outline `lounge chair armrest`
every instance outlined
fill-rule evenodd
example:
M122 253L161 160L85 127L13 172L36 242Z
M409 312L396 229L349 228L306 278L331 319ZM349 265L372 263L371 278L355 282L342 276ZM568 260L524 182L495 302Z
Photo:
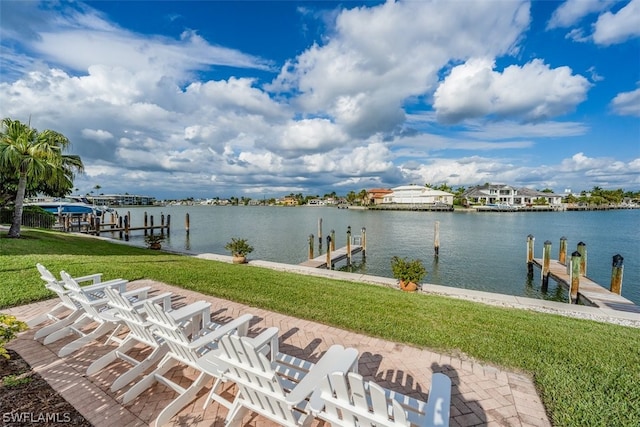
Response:
M94 284L97 284L102 282L102 273L94 273L96 274L86 275L87 276L74 277L74 280L79 283L90 281Z
M250 321L252 320L254 316L250 314L246 314L239 317L230 322L223 325L209 333L206 334L191 342L189 346L194 349L198 349L218 340L223 336L237 330L239 336L243 336L243 330L245 336Z
M155 295L147 298L147 301L149 301L159 305L162 307L165 312L171 310L172 303L171 298L173 294L172 292L166 292L161 294Z
M211 304L207 302L201 300L190 304L184 307L174 310L169 313L173 318L176 322L181 323L191 319L195 316L204 313L209 313L210 308Z
M243 340L247 340L255 348L259 350L263 349L267 345L269 346L270 360L275 361L277 355L279 350L278 336L279 330L277 327L271 327L260 333L258 336L251 338L247 337L243 337Z
M128 284L128 280L122 279L113 279L110 280L82 287L83 292L88 293L94 293L102 291L107 287L112 288L116 290L121 293L125 292L127 284Z
M148 293L151 287L143 287L138 289L127 291L120 294L130 300L135 308L139 308L144 302L147 299Z
M326 376L333 372L338 371L346 372L353 370L355 365L357 364L358 352L355 348L345 348L337 344L331 346L321 358L295 387L292 391L286 398L287 403L295 406L308 397L311 396L310 400L315 408L319 405L314 400L320 399L320 391L317 387Z

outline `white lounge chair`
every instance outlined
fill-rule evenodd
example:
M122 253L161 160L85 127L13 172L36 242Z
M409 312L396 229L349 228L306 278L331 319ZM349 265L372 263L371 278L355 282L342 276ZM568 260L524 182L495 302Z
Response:
M324 354L316 364L279 352L268 359L252 340L237 336L226 336L220 339L220 349L204 356L203 360L225 368L224 379L235 382L239 388L224 425L235 426L240 424L244 416L251 410L283 426L305 426L310 424L313 419L308 408L308 402L319 398L319 385L325 376L337 369L346 371L356 369L358 353L354 348L345 348L340 345L333 345ZM260 335L253 340L260 341Z
M114 312L108 305L108 299L91 299L89 292L85 293L83 288L78 285L68 273L61 271L61 276L65 284L65 288L70 291L70 297L81 306L82 314L71 324L50 334L42 342L47 345L75 333L79 338L64 346L58 353L58 357L63 357L72 353L94 340L98 339L107 334L111 334L107 343L112 339L122 326L122 322L114 316ZM144 287L122 293L126 297L138 301L147 299L150 287ZM87 333L86 328L94 323L98 325Z
M445 427L449 425L449 417L451 393L451 380L445 375L437 372L433 375L427 403L386 389L373 382L363 380L362 376L356 373L350 372L346 375L342 372L335 372L323 379L321 386L320 400L313 403L311 408L314 416L327 422L332 426L366 426L389 427L399 426L406 427L431 427L440 426Z
M45 287L58 295L60 302L48 312L28 321L27 324L31 328L47 321L51 321L54 323L44 326L35 333L34 339L39 339L44 337L69 325L78 319L82 313L81 306L70 297L70 291L64 287L63 281L59 280L45 267L41 264L37 262L36 266L40 273L41 277L45 282ZM115 279L103 282L101 273L72 278L77 283L91 282L91 285L82 287L91 299L101 298L100 294L107 287L111 287L122 291L126 290L127 281L122 279Z
M115 290L106 289L105 293L107 297L109 306L116 310L114 315L125 323L129 331L118 347L93 362L87 369L87 375L93 375L100 371L113 362L119 359L131 365L131 369L121 374L111 385L111 391L114 392L124 387L153 366L165 356L169 349L164 340L155 335L152 331L152 323L147 320L145 310L139 310L126 298ZM178 324L192 331L196 327L196 334L202 323L202 318L209 315L209 304L203 301L196 302L176 310L171 310L171 293L166 293L160 305L161 309L168 313ZM152 350L143 360L137 360L126 353L141 345L148 347Z
M221 325L214 322L207 322L204 329L193 332L190 338L188 333L172 315L149 303L143 304L154 334L162 340L168 346L169 350L155 369L134 385L123 395L122 400L123 404L127 404L158 381L171 388L178 393L178 397L162 410L155 422L156 427L165 424L188 403L195 399L199 391L204 388L212 377L217 378L213 387L214 391L221 383L220 376L220 370L217 368L205 373L199 364L199 359L208 352L216 348L219 340L223 337L235 334L242 336L247 334L252 315L246 314L228 323ZM179 364L185 365L194 369L200 373L190 387L186 389L163 375ZM219 402L228 407L230 403L221 397Z

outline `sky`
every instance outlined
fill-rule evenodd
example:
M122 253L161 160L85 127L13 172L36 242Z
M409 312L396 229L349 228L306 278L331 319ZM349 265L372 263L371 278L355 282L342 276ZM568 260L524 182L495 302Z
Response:
M320 195L411 184L468 187L487 183L577 192L594 188L640 190L640 1L576 0L557 1L475 0L431 1L107 1L87 2L4 0L0 3L0 115L31 124L36 130L54 129L71 139L70 153L81 155L86 171L75 178L76 193L132 194L149 195L161 199L231 197L265 198L293 194Z

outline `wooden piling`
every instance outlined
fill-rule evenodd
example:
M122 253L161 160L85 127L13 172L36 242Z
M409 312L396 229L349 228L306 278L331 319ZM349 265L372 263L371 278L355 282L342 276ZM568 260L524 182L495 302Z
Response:
M185 227L187 235L189 234L190 230L190 222L189 213L186 213L185 220Z
M439 221L435 221L434 240L434 253L435 257L439 257L439 248L440 244L439 233L439 225L440 225Z
M130 218L130 212L127 212L127 213L124 219L124 237L127 242L129 239Z
M566 248L567 238L563 236L560 239L559 252L558 262L566 266L566 256L567 246Z
M361 237L362 254L363 260L366 256L366 228L364 227L362 227L361 232Z
M541 270L542 272L542 291L546 291L548 287L549 276L550 272L550 266L551 250L552 242L548 240L544 242L543 251L543 266Z
M322 218L318 218L318 235L320 249L322 246ZM320 251L321 253L321 248Z
M330 234L331 238L330 244L331 246L331 251L335 251L335 240L336 242L335 234L335 230L332 229Z
M151 214L149 218L150 230L150 234L153 235L154 233L154 228L153 230L154 224L154 216L152 215Z
M331 236L327 236L327 243L326 262L326 267L327 269L331 269L332 265L331 256L331 240L332 242Z
M146 236L148 232L148 215L146 211L144 213L144 223L143 221L144 227L144 235Z
M346 251L347 249L346 255L347 265L351 265L351 260L352 256L351 251L351 226L348 226L347 231L347 238Z
M619 254L613 255L610 289L611 292L616 294L621 295L622 282L623 276L623 262L624 258Z
M569 297L570 295L570 303L576 304L578 299L579 283L580 279L581 265L581 254L577 251L573 251L571 258L571 283Z
M161 213L161 224L160 233L163 234L164 234L165 226L165 217L163 213Z
M166 227L167 235L171 234L170 233L170 223L171 215L169 214L167 214L167 218Z
M123 222L123 218L121 215L118 219L119 237L121 240L123 237L123 231L124 227Z
M580 273L581 275L586 277L587 275L587 253L586 244L583 242L579 242L577 246L577 250L580 254L581 258L580 259L581 264L580 265Z
M100 235L101 223L100 224L101 220L100 217L96 215L94 221L94 223L95 235L98 236Z
M529 234L527 237L527 263L528 273L531 277L533 274L533 270L534 248L534 243L535 239L533 235Z
M315 235L311 234L309 236L309 242L308 259L313 259L314 257L314 236Z

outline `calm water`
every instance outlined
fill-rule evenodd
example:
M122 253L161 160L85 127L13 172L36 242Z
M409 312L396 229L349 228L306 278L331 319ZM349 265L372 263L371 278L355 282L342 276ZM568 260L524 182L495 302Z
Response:
M223 247L233 237L246 237L256 250L248 258L295 264L305 261L308 254L308 240L310 233L315 235L315 256L321 255L318 249L318 219L322 217L323 253L326 248L326 237L333 229L336 233L336 247L346 246L346 227L352 226L352 236L360 235L362 226L366 228L367 242L366 263L359 254L353 257L356 264L351 270L391 278L390 258L395 255L423 259L429 273L424 281L428 283L507 294L566 301L567 292L550 280L547 293L540 290L540 270L535 268L533 281L526 280L526 241L529 234L535 236L535 257L541 258L544 240L552 241L552 257L557 259L560 237L566 237L568 253L574 252L579 241L586 243L588 261L587 276L608 288L610 281L612 256L620 253L624 258L623 296L640 305L640 210L627 210L584 212L497 213L425 212L389 212L301 207L252 207L178 206L172 207L130 209L133 226L142 225L145 212L154 216L155 225L160 224L160 214L171 215L172 232L162 247L180 252L229 254ZM440 251L438 259L434 259L434 229L439 221ZM143 233L138 231L129 239L132 244L144 246ZM185 235L185 213L190 215L190 235Z

